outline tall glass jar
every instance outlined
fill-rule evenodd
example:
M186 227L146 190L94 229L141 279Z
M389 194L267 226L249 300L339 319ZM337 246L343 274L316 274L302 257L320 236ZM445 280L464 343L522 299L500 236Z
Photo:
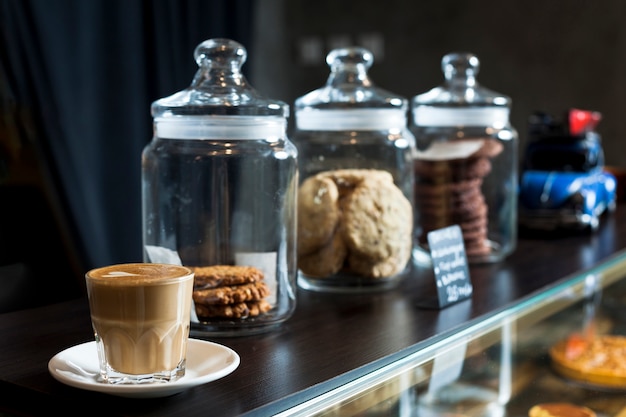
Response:
M414 257L418 264L430 264L427 235L430 231L456 224L461 228L469 263L488 263L500 261L515 250L517 238L517 196L518 134L509 121L511 101L508 97L480 86L476 79L479 69L479 60L475 55L468 53L451 53L444 56L441 63L445 79L444 84L414 97L411 102L413 117L411 128L415 136L417 148L414 157L415 181L415 206L416 212Z
M226 39L210 39L198 45L194 55L199 68L189 88L153 102L151 108L155 135L142 154L143 241L145 261L180 263L195 270L191 335L236 335L256 333L272 329L289 318L294 312L297 268L296 259L297 150L286 134L289 107L285 103L264 98L250 86L240 70L247 57L246 49L237 42Z
M292 136L299 152L300 181L298 215L298 245L299 285L305 289L334 292L354 292L377 291L395 286L409 271L412 247L411 233L413 220L412 205L413 185L412 154L414 147L414 138L407 125L408 100L375 86L367 74L374 61L372 53L366 49L358 47L333 49L326 57L331 72L325 85L295 100L295 130Z

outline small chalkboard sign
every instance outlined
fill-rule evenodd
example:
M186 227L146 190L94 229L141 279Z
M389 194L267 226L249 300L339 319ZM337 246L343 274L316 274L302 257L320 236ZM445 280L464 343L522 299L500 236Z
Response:
M445 228L434 230L427 235L436 283L439 305L442 308L457 302L471 297L473 289L470 279L467 259L461 230L458 225L453 225Z

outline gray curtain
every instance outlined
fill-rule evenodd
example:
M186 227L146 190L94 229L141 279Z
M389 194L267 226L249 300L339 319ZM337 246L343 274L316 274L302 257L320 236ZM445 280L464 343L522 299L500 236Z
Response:
M231 38L247 46L251 45L253 0L0 0L0 89L5 115L7 106L24 109L28 116L14 121L18 134L30 136L35 143L50 186L65 220L64 227L71 239L82 270L107 264L142 260L141 237L140 160L142 149L152 137L150 102L188 87L197 68L192 55L195 46L204 40L217 37ZM0 152L0 175L3 166Z

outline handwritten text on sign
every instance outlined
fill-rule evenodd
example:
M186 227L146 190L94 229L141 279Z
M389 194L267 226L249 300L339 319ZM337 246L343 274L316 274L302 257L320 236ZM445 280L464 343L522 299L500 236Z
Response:
M436 282L440 308L472 296L473 288L469 277L469 273L461 229L457 224L456 225L433 231L428 234L428 239Z

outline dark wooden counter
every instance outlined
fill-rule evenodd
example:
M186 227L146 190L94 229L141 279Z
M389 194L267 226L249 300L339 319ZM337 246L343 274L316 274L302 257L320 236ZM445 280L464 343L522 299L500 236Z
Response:
M433 282L429 272L419 268L397 289L378 294L348 295L325 294L299 290L296 314L279 329L266 334L234 338L210 338L239 352L241 363L237 370L223 379L197 387L171 397L156 399L129 399L76 389L57 382L47 371L47 362L58 352L73 345L93 340L86 299L0 315L0 411L12 415L48 415L55 411L68 415L181 416L199 416L272 415L418 350L458 329L504 309L578 273L610 259L626 248L626 207L618 207L617 211L605 219L597 233L550 236L520 236L517 249L509 259L499 264L470 267L474 289L473 298L440 310L419 307L425 296L432 293Z

